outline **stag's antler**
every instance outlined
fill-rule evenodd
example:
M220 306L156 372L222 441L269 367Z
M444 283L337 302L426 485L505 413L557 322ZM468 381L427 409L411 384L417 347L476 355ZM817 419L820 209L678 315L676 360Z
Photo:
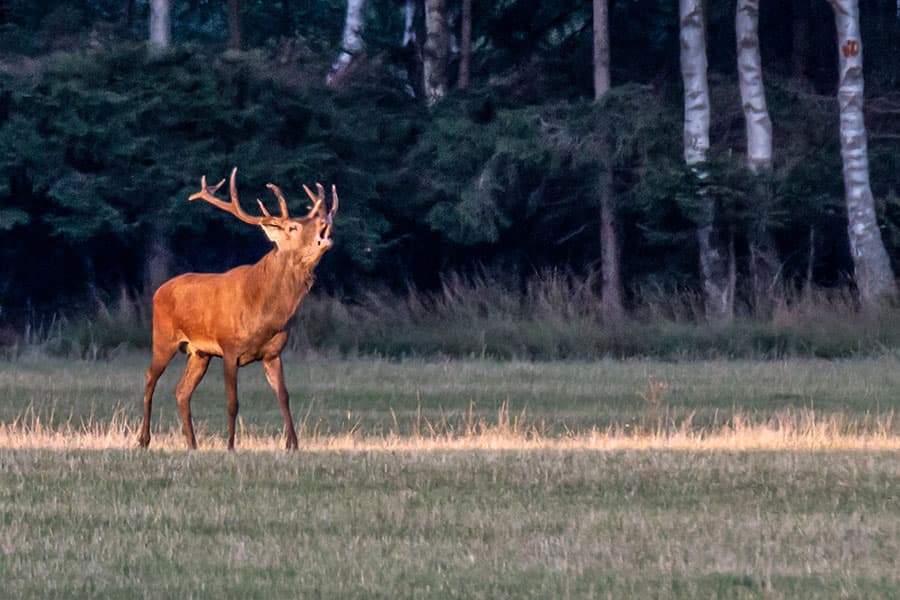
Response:
M325 195L323 186L320 183L316 183L318 195L314 195L312 191L304 184L303 187L309 198L313 201L314 205L310 211L309 216L312 216L320 210L325 201ZM332 209L327 213L329 218L333 217L333 216L337 210L339 202L336 190L336 186L332 185Z
M276 197L278 199L281 211L282 218L287 219L289 218L288 210L286 201L284 196L281 190L276 184L269 183L265 186L270 189Z
M331 192L332 194L332 207L328 214L329 218L333 217L336 212L338 208L339 202L338 196L336 190L336 185L332 184Z
M207 186L205 174L201 179L201 191L193 194L189 197L189 201L201 199L224 211L229 213L246 223L254 225L260 225L264 223L269 222L272 218L263 206L264 217L252 217L248 215L241 209L236 188L236 175L237 169L236 167L231 171L229 189L231 202L225 202L214 195L225 182L224 179L214 186Z

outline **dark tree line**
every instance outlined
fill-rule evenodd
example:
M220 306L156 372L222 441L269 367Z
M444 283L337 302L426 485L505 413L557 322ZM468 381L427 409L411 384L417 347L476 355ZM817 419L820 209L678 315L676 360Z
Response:
M151 7L157 0L6 1L0 7L0 320L20 321L30 313L79 307L124 288L144 294L170 274L186 270L218 270L259 258L265 241L184 201L204 174L217 179L237 164L248 193L277 182L299 208L301 183L337 182L345 201L336 233L337 245L320 270L323 286L351 298L372 285L435 287L444 273L482 269L524 282L536 269L561 268L583 274L604 271L607 319L640 302L644 289L699 290L704 282L697 256L698 199L712 193L737 284L733 297L737 309L766 314L762 297L774 289L853 285L854 267L847 230L837 99L838 47L832 6L824 1L759 2L758 37L774 146L771 165L758 172L749 163L737 71L736 2L719 0L703 3L711 117L702 191L683 154L683 92L678 5L647 1L474 3L463 1L362 2L361 44L347 37L347 2L244 1L168 1L171 43L148 55ZM872 193L881 235L895 272L900 258L898 194L900 178L900 16L893 1L859 1ZM597 85L595 19L606 8L609 82ZM760 203L766 204L765 237L760 238Z

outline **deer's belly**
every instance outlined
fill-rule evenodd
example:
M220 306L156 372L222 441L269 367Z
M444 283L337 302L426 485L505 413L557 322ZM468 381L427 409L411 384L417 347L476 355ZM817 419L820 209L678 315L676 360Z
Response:
M282 331L273 335L262 333L247 340L235 340L227 345L229 355L236 356L240 367L267 357L279 354L285 343L287 336ZM223 357L226 353L221 342L201 337L189 337L185 336L179 346L179 348L183 353Z
M192 339L181 342L180 349L181 351L187 354L193 354L217 356L223 356L223 351L220 345L214 341L206 340L200 340Z

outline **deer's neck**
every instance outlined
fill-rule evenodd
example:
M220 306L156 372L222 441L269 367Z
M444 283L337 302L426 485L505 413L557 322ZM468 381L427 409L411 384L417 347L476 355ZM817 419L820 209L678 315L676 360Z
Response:
M252 267L254 286L249 292L255 296L254 300L261 303L264 312L271 320L273 327L280 328L294 315L299 304L313 285L315 264L307 264L297 260L287 253L273 249Z

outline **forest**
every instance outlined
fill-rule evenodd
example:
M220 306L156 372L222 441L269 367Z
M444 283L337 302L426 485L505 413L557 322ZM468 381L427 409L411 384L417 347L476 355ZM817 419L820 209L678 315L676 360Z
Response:
M220 271L260 259L270 245L256 230L186 199L199 189L201 175L217 181L236 167L245 210L256 197L272 202L265 183L279 184L296 210L306 205L302 184L336 184L341 195L334 245L318 269L315 295L301 309L301 346L393 354L441 352L506 356L682 355L804 352L831 356L891 345L900 338L893 274L900 266L900 5L893 0L687 1L385 0L318 1L3 0L0 14L0 346L45 340L62 353L103 352L119 344L147 345L149 295L167 278L186 271ZM768 154L749 142L751 123L768 130ZM689 149L690 127L701 127ZM757 85L756 101L742 86Z
M900 0L0 0L0 597L63 598L835 598L896 599L900 588L900 418L900 293Z

